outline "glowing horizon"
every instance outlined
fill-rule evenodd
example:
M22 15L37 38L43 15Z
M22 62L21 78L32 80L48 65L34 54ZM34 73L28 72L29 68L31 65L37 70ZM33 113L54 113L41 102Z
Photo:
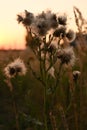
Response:
M87 1L85 0L74 0L68 1L70 0L65 1L61 0L62 1L56 0L52 1L48 0L49 1L43 0L26 0L26 1L24 0L20 1L22 0L17 1L17 0L14 1L10 0L7 1L3 0L0 4L0 18L1 16L0 25L0 48L8 49L10 48L21 49L25 48L25 28L20 24L18 24L16 18L17 18L17 14L22 13L25 9L35 14L40 13L45 10L49 9L56 13L60 12L65 13L70 17L68 18L72 18L72 19L69 23L72 28L75 29L76 29L73 16L74 16L73 11L73 6L75 6L80 9L83 15L84 16L86 17L87 10L86 9L86 5Z

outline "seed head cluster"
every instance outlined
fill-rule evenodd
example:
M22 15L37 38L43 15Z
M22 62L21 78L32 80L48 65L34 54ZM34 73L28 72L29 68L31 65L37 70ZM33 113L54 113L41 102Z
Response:
M24 15L17 15L17 19L18 23L22 23L23 25L27 27L31 27L34 33L40 36L44 36L50 32L52 29L53 31L53 35L54 37L58 37L62 36L62 38L67 37L67 39L70 43L71 42L75 39L75 32L72 30L71 29L67 30L67 16L64 14L57 16L57 14L50 11L51 10L47 11L43 11L37 15L36 16L32 13L27 11L28 10L25 10Z
M21 15L17 15L17 20L19 24L20 22L25 26L30 26L34 27L34 31L38 32L38 34L42 36L46 34L47 32L48 31L52 28L56 28L58 26L58 22L56 14L51 12L51 11L44 12L44 11L41 13L35 16L33 13L30 12L29 13L26 9L24 13L26 15L23 16Z

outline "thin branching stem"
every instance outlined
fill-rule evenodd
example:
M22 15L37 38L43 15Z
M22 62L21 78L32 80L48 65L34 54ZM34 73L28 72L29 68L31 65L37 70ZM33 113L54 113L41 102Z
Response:
M35 73L31 66L30 62L28 60L29 69L30 69L32 73L35 78L36 79L41 82L44 87L45 85L45 83L40 76L37 75L36 72Z
M71 66L69 66L68 71L69 76L70 90L72 100L71 98L71 100L73 107L74 114L75 122L75 129L78 130L79 130L78 125L78 119L77 106L75 98L75 90L73 80L72 70Z
M54 86L54 94L58 86L60 79L60 74L62 69L62 65L64 64L60 63L59 70L57 74L56 82Z

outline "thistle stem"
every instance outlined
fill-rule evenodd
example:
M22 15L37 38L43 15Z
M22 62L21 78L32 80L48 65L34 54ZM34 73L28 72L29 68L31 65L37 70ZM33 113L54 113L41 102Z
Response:
M47 100L46 89L46 85L44 88L44 120L45 126L45 130L48 130L47 123Z
M19 118L18 120L19 117L17 107L16 103L13 97L13 107L15 116L16 128L18 130L20 130L19 123Z
M8 79L4 82L6 82L8 86L11 93L12 101L13 108L15 116L16 128L16 130L20 130L19 122L19 118L18 120L19 116L17 106L14 95L14 88L10 80L11 79Z

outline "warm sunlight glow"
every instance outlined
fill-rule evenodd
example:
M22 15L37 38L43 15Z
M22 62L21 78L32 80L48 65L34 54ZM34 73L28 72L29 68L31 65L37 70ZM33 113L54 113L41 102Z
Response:
M22 49L25 48L25 30L23 26L18 24L16 18L17 14L18 14L24 11L25 9L33 13L38 13L48 9L52 10L52 12L56 12L56 13L60 12L64 12L68 14L69 18L71 21L69 22L71 27L76 30L76 27L74 22L73 13L73 6L74 6L78 7L81 11L83 15L83 16L87 17L86 15L87 13L86 4L87 6L87 1L85 0L66 0L68 1L60 0L62 1L56 0L51 1L49 0L21 0L14 0L16 1L8 0L9 1L4 0L1 2L0 0L0 48L4 48L6 49L11 48L11 49L15 48L20 49L18 48Z
M25 41L24 36L25 36L25 32L24 28L23 28L18 25L17 26L16 25L17 29L13 27L13 29L9 28L4 29L6 28L4 28L0 30L0 48L3 49L10 49L8 48L13 49L24 49L25 47L25 43L24 45Z

